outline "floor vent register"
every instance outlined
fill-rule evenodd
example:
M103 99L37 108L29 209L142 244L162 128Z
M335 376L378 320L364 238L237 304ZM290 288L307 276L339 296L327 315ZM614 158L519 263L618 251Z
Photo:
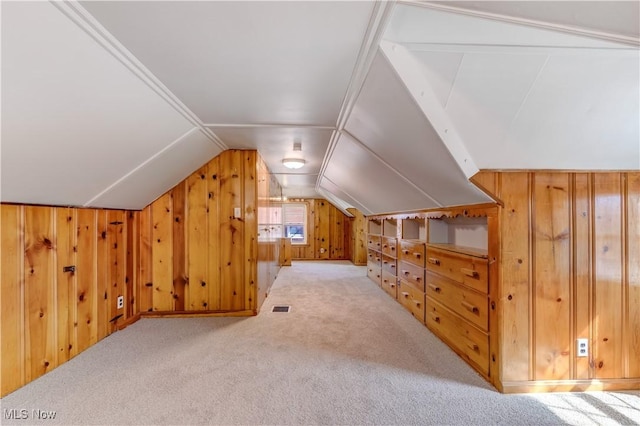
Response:
M286 305L277 305L272 307L272 312L289 313L290 311L290 306Z

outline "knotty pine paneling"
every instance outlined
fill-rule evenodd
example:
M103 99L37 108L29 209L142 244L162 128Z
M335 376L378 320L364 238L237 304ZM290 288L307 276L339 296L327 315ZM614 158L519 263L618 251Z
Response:
M24 228L25 232L24 265L25 297L25 328L26 378L27 382L34 380L56 366L56 308L54 251L55 247L54 216L55 210L51 208L28 206L25 209Z
M1 283L0 292L0 368L1 379L0 395L3 396L25 384L24 328L25 324L24 285L23 273L24 267L24 206L2 205L0 209L0 248L2 256L2 264L0 270Z
M168 314L242 312L248 315L257 312L263 296L257 298L259 290L266 294L276 274L257 275L260 261L268 265L276 263L271 254L266 261L258 259L257 216L258 197L268 204L271 198L269 194L259 193L259 167L261 160L256 150L227 150L203 166L154 202L140 214L140 262L139 287L141 312L156 311ZM281 190L275 180L269 185L262 185L262 191ZM271 178L264 164L265 179ZM267 279L265 285L259 282L263 279ZM265 270L270 271L273 266L268 266ZM237 207L240 215L234 214ZM152 223L150 232L147 223ZM150 244L146 242L150 233Z
M627 275L625 283L624 296L626 300L625 312L628 312L624 326L627 333L627 342L628 346L627 359L628 368L625 377L640 377L640 173L629 173L626 177L626 224L625 228L626 240L626 257Z
M57 363L61 364L71 359L71 350L75 345L74 334L75 313L73 307L75 300L76 277L74 273L64 272L64 267L56 269L57 325ZM67 266L76 265L75 239L76 233L74 216L75 212L69 208L55 208L56 222L56 264Z
M500 344L501 381L505 386L505 391L535 389L539 386L552 390L555 382L561 389L586 389L589 381L595 379L619 388L638 386L640 375L640 247L640 172L496 172L486 171L473 178L503 204L500 215L501 262L500 269ZM576 338L589 338L589 357L577 357Z
M213 283L208 279L209 239L207 214L209 209L208 186L208 170L206 165L187 178L186 182L188 207L187 211L188 235L187 239L182 238L181 244L174 245L174 253L178 252L184 257L185 245L189 254L188 269L189 284L188 301L188 311L209 310L209 288ZM172 193L182 192L183 185L178 185ZM177 208L178 200L174 196L174 208ZM180 206L180 210L185 210L184 206ZM173 228L176 229L177 222ZM177 306L175 310L180 310Z
M329 202L323 199L291 199L290 202L307 202L307 222L308 234L307 239L308 245L292 245L292 260L348 260L352 257L349 248L350 228L349 218ZM320 249L324 248L323 254Z
M564 174L546 173L536 173L533 185L533 195L535 202L533 206L532 225L533 230L532 241L533 281L537 283L533 300L534 315L537 320L534 332L535 350L535 365L534 378L553 379L569 379L571 375L571 322L567 321L571 316L571 220L569 176Z
M624 246L622 232L622 206L621 177L619 173L593 174L594 204L593 211L594 221L593 225L594 287L593 338L591 347L593 363L595 367L595 377L600 379L622 377L623 367L623 266Z
M172 237L173 235L172 200L171 193L166 193L157 200L153 202L151 206L152 222L152 274L153 290L152 305L154 311L172 311L174 308L173 289L173 261L172 257L173 249Z
M529 200L530 196L529 191L530 186L528 173L512 173L506 180L503 175L501 188L503 196L504 208L500 210L502 245L501 255L502 265L501 277L502 315L502 350L501 359L503 360L502 379L506 381L532 379L530 368L530 301L531 263L530 248L531 232L530 227L531 221ZM507 367L505 360L509 359Z
M3 396L65 362L90 346L109 333L110 328L108 304L102 303L109 289L110 273L107 220L107 210L8 205L0 205L1 222L2 275L1 292L2 302L1 347L2 387L0 392ZM119 263L118 267L125 271L128 257L126 253L127 238L113 248L111 257ZM126 213L118 210L114 217L123 219ZM135 233L130 237L134 245L138 245L138 238ZM67 266L75 266L75 272L62 270ZM125 305L134 297L126 292ZM131 212L134 220L138 212Z
M351 221L350 232L350 243L347 251L351 254L350 260L356 265L363 266L367 265L367 251L366 228L366 218L360 211L354 208L347 209L354 217L348 219Z

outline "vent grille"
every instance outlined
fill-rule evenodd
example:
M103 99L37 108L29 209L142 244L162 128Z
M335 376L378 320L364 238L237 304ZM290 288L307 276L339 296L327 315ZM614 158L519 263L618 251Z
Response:
M272 307L272 312L290 313L290 306L286 305L277 305Z

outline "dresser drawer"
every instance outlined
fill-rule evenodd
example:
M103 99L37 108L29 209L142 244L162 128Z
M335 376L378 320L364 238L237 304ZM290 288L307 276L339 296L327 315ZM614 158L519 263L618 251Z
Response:
M488 264L487 259L438 249L431 247L427 247L426 252L427 261L426 266L427 271L435 272L484 293L488 293Z
M367 276L379 285L380 287L381 283L381 277L382 273L381 268L379 264L369 262L367 265Z
M382 253L392 257L397 258L397 239L393 237L386 237L382 236L381 239L381 244Z
M370 249L367 250L368 254L368 258L367 259L368 263L376 263L381 266L381 256L380 252Z
M462 317L466 319L485 331L488 331L488 299L486 294L480 293L469 288L458 284L448 279L433 273L426 272L426 297L434 300L447 307Z
M381 282L381 286L389 295L395 299L397 299L397 290L398 286L396 276L392 275L385 271L382 271Z
M408 240L400 240L399 259L406 262L411 263L419 267L424 268L425 266L425 243L423 242Z
M398 264L398 276L406 281L422 292L426 291L425 290L425 270L422 268L411 263L408 263L404 261L400 261Z
M394 275L394 277L397 273L397 268L396 259L392 257L386 255L382 255L382 270L390 273Z
M402 279L399 280L398 295L398 300L409 312L421 322L424 323L425 315L425 294L406 282Z
M426 305L426 321L427 327L451 346L464 358L469 361L474 365L483 373L487 376L489 369L489 339L487 334L479 330L462 318L454 314L441 305L431 299L427 298Z
M381 236L377 235L369 235L367 241L367 246L370 250L371 249L378 251L381 251Z

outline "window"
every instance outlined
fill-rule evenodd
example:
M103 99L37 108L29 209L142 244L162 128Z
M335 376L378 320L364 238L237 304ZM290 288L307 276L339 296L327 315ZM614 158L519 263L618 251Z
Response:
M304 203L287 203L283 205L283 214L284 236L290 238L291 238L292 244L307 244L307 205Z

